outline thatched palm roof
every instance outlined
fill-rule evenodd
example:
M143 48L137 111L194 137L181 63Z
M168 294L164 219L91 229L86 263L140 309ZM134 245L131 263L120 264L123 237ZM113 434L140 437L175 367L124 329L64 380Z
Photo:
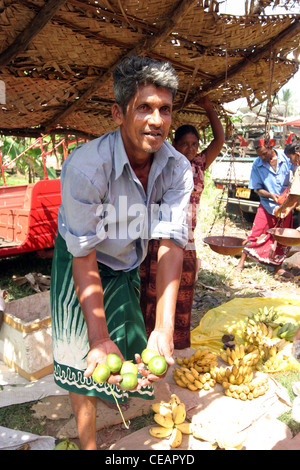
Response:
M195 104L200 96L207 93L220 111L223 104L241 97L246 97L250 106L257 100L261 102L278 91L298 70L297 60L288 60L287 55L299 46L300 38L299 15L266 16L259 14L240 17L222 15L217 12L218 2L214 0L89 0L0 0L0 78L6 89L6 102L0 106L0 133L16 135L36 135L47 132L72 132L96 136L115 128L110 115L110 110L113 99L111 74L116 64L125 56L133 52L167 60L173 64L179 75L180 87L176 100L173 120L174 126L186 122L195 124L199 127L206 125L207 121L200 108Z

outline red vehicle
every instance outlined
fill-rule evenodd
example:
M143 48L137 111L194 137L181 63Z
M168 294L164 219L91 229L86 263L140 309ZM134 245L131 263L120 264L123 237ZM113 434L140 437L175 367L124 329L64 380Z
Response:
M38 144L41 146L44 168L44 179L33 183L19 185L9 186L5 184L4 167L0 154L0 163L3 181L4 185L0 187L0 258L7 257L27 252L37 251L52 248L54 244L54 240L57 228L57 216L59 207L61 202L60 185L60 179L48 179L45 158L47 154L43 150L42 140L38 139L31 147ZM67 154L65 138L57 146L63 144L66 158Z
M53 247L54 238L57 228L57 222L56 222L58 210L61 200L59 179L48 179L29 184L12 186L4 186L0 187L0 258L6 257L26 252L42 250Z

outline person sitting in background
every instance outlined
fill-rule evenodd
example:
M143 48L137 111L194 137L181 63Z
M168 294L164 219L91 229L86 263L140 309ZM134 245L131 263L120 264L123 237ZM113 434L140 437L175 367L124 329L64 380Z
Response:
M287 228L292 227L292 213L280 221L274 214L275 209L279 206L280 196L286 191L290 184L290 176L294 169L292 162L286 155L283 150L265 146L265 141L262 139L254 144L257 151L258 157L254 162L252 168L249 183L249 188L254 189L260 197L260 203L254 221L251 233L248 238L250 244L244 249L237 267L237 271L242 271L247 256L264 265L274 267L274 274L292 278L292 274L287 272L281 267L289 252L290 248L281 244L274 240L273 236L267 230L274 228L280 223L282 227Z
M190 125L185 125L181 126L176 130L173 144L176 150L182 153L190 162L192 167L194 180L194 187L190 199L190 220L189 224L190 230L189 244L184 251L183 265L180 285L177 298L175 319L174 346L177 349L183 349L190 346L190 337L191 315L196 277L198 268L197 258L193 235L197 220L198 209L201 195L204 188L204 172L212 163L218 155L224 143L225 138L222 124L213 108L208 96L204 96L197 104L205 110L210 122L212 129L214 138L205 150L199 153L198 152L200 138L198 132L194 126ZM156 295L155 281L156 277L158 240L151 240L149 244L147 256L140 267L141 287L141 306L148 336L150 335L155 323Z

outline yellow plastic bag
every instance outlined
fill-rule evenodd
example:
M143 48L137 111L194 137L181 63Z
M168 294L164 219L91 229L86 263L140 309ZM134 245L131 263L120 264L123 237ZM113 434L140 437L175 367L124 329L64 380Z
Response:
M191 347L195 349L202 348L207 348L218 355L223 346L222 339L223 335L229 333L235 335L235 342L238 344L244 343L244 335L245 323L248 317L252 315L265 306L269 308L273 306L279 315L276 321L284 323L290 322L300 324L300 299L290 298L281 298L255 297L253 298L236 298L228 302L208 311L201 320L198 326L191 331Z

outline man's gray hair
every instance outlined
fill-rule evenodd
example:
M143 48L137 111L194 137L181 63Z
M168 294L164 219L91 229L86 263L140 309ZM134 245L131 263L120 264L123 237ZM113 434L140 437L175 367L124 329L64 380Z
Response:
M152 84L158 87L162 87L168 89L171 93L174 101L178 87L178 77L172 65L168 62L162 62L143 56L131 55L122 61L115 69L113 73L113 83L115 99L116 103L121 107L124 114L126 114L127 106L129 102L135 95L139 86L144 85Z

